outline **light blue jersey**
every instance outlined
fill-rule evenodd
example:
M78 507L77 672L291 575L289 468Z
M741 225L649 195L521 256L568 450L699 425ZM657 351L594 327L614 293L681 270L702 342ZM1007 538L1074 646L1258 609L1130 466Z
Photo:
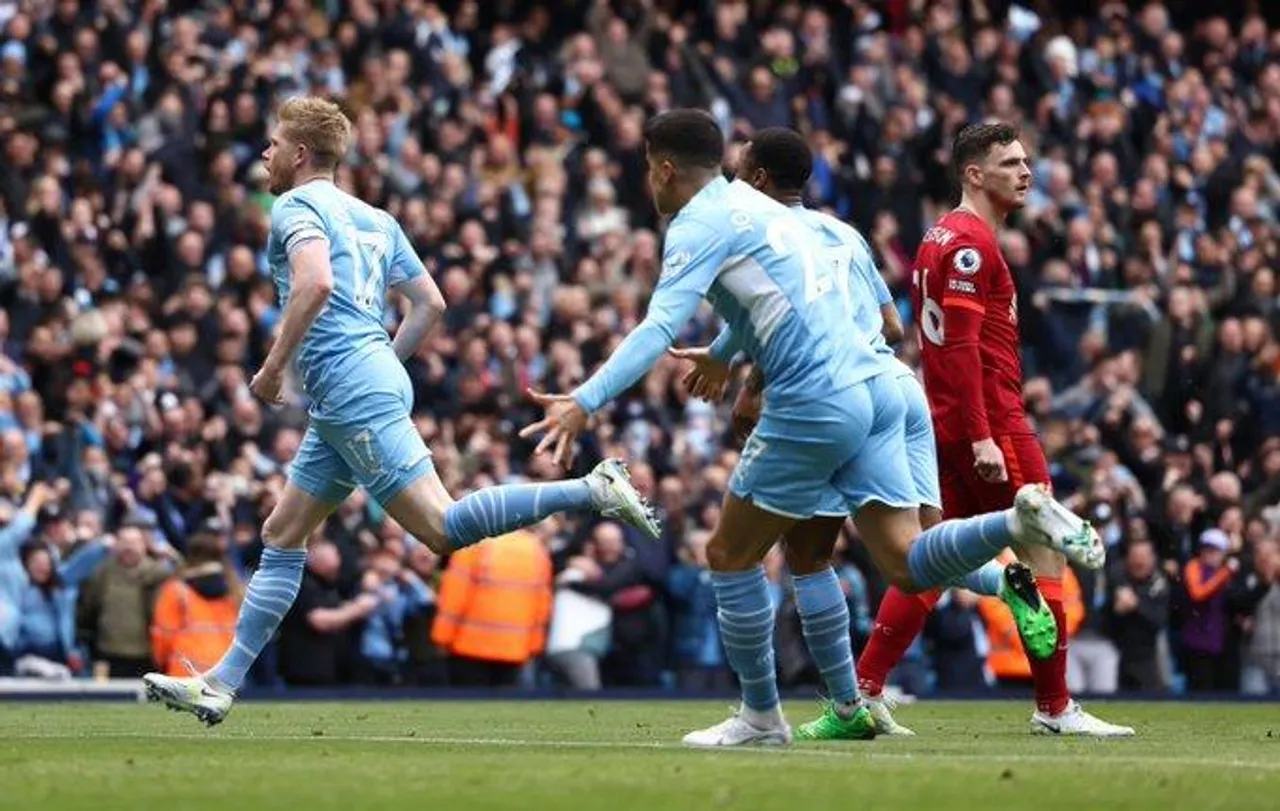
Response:
M290 469L290 480L319 501L339 504L358 483L383 505L407 485L431 469L430 455L411 419L412 385L383 324L388 289L421 277L427 271L395 219L324 181L311 181L284 194L274 203L268 255L283 307L288 302L291 281L290 256L299 246L317 239L328 243L334 283L329 299L301 341L297 358L305 390L312 400L310 423Z
M784 410L829 398L885 371L867 340L849 340L852 327L852 303L846 280L821 261L820 248L809 230L784 206L742 182L730 183L718 177L697 193L672 220L666 239L663 270L644 321L612 355L603 368L573 394L579 403L590 413L635 383L671 343L705 297L729 327L732 343L718 347L717 354L730 355L742 349L762 367L767 383L767 409Z
M864 237L854 228L829 215L797 205L792 207L798 217L815 232L823 242L825 259L835 265L838 272L846 275L853 303L854 323L892 374L904 399L906 410L904 428L905 450L918 504L941 508L941 500L938 479L936 443L928 404L923 390L910 367L900 361L883 336L882 305L893 301L890 292L874 262L873 254ZM829 491L820 510L821 515L839 516L847 513L842 493Z
M308 396L320 401L333 383L359 367L360 360L374 352L394 353L383 320L388 289L419 277L427 271L394 217L344 192L328 181L313 181L292 189L275 201L272 211L268 255L273 277L279 291L282 308L289 300L291 281L289 257L297 247L316 238L328 242L335 286L324 309L316 318L299 346L297 361Z
M847 274L850 293L853 300L853 320L879 357L890 366L894 375L914 374L910 368L898 361L895 352L883 336L884 319L881 314L881 306L892 302L892 295L876 265L870 246L858 230L828 214L796 205L791 208L824 241L824 258L837 266L837 271Z
M871 500L904 507L915 503L901 439L905 406L887 368L853 320L853 302L848 275L823 258L822 244L793 211L741 182L729 183L718 178L702 189L673 219L666 238L663 272L645 318L596 373L572 395L590 413L635 383L666 349L705 297L728 326L713 346L713 354L724 360L743 350L762 368L766 382L763 415L743 451L729 485L732 494L771 512L801 519L817 514L826 495L834 490L852 511Z

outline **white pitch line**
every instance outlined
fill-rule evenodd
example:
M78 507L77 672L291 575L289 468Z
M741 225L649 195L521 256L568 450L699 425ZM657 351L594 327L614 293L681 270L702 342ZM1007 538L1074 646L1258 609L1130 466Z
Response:
M870 751L877 744L849 742L844 749L766 747L692 748L673 742L651 741L603 741L462 737L367 735L323 735L162 733L92 731L73 735L35 732L4 736L6 740L75 740L98 739L191 740L209 742L329 742L521 748L568 749L611 749L704 752L794 757L837 758L848 760L927 761L981 761L996 766L1005 763L1065 763L1080 762L1095 754L1101 754L1108 763L1250 769L1271 772L1280 772L1280 762L1186 757L1128 755L1117 753L1113 747L1125 746L1124 742L1095 742L1098 747L1107 746L1106 750L1073 750L1057 754L987 754L971 753Z

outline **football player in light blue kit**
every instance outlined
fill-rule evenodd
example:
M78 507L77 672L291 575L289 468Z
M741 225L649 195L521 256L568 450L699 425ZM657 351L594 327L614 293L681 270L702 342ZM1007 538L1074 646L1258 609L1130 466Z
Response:
M1000 515L944 524L919 537L914 489L901 447L905 405L884 364L852 324L852 300L843 279L818 261L820 249L811 231L788 209L742 182L729 183L720 175L725 142L713 118L701 110L682 109L655 116L645 128L649 179L658 212L673 215L666 238L663 269L645 318L594 375L569 395L533 394L546 408L546 418L523 429L523 436L545 432L538 449L552 448L563 465L592 413L637 382L670 345L705 297L730 327L712 348L679 354L696 362L709 389L724 390L728 360L741 349L758 362L768 383L764 411L733 474L720 521L707 547L722 640L743 692L742 709L727 721L685 736L688 745L786 744L792 738L778 700L772 643L773 613L761 561L768 549L796 523L816 515L830 486L842 493L850 510L862 508L869 526L907 547L921 560L898 580L915 590L940 585L970 572L1012 541L1019 522ZM864 713L851 682L849 695L838 698L849 714Z
M902 339L903 331L892 298L863 236L852 227L827 214L803 207L802 192L811 172L812 154L803 136L785 127L760 129L740 151L736 176L794 211L824 244L824 258L847 277L853 301L853 322L888 367L907 407L904 428L905 450L923 529L942 523L935 435L927 398L913 371L896 357L889 342ZM831 638L812 641L810 647L840 646L841 661L827 664L836 673L828 681L848 676L842 653L848 645L848 629L814 608L832 601L837 584L829 562L848 512L842 495L832 488L817 516L792 528L784 538L788 567L795 581L798 607L806 637L832 628ZM1014 612L1031 632L1042 634L1047 644L1056 645L1056 624L1046 603L1040 599L1031 569L1014 561L1011 569L991 560L955 584L981 594L1021 603ZM821 719L798 727L797 737L820 739L859 737L863 731L830 710ZM753 423L760 409L761 376L756 367L734 406L734 423L741 428ZM878 733L912 734L895 722L883 699L866 699ZM867 544L873 558L885 554L879 544ZM824 601L819 588L825 588L831 597Z
M281 195L273 206L268 258L285 307L278 337L249 388L264 401L280 403L285 368L296 353L304 390L311 401L310 424L290 470L288 485L263 527L264 553L246 592L231 648L209 672L181 679L151 673L144 677L148 697L214 725L226 716L247 672L296 598L306 560L305 540L359 484L407 531L439 554L536 523L559 511L592 509L632 524L656 538L660 530L649 509L629 483L622 463L608 459L581 479L488 488L454 502L436 475L429 452L411 419L412 389L402 361L413 353L446 307L443 299L395 218L336 188L333 175L350 142L350 124L338 106L320 98L299 98L281 105L278 125L264 154L272 193ZM337 628L376 609L376 601L366 597L338 609L319 611L306 619L317 629ZM388 288L402 293L412 306L392 342L382 324Z

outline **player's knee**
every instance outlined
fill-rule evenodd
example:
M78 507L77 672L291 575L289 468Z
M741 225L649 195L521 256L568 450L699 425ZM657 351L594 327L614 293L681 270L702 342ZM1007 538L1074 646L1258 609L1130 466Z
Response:
M877 559L877 563L887 584L907 593L914 594L927 590L918 585L912 576L906 553L903 554L891 554L886 560L884 555Z
M729 572L746 571L760 561L750 559L750 555L742 548L731 543L722 535L716 532L708 543L706 550L707 563L710 570L720 572Z
M816 573L831 565L831 554L829 549L802 546L798 547L788 545L785 549L785 559L788 570L795 576L803 576Z
M901 569L895 569L888 572L884 573L886 581L891 585L906 593L915 594L927 590L916 583L909 570L905 566Z
M273 511L264 523L262 530L262 540L264 545L284 549L291 549L303 546L307 537L295 527L291 527L287 518L281 516L277 511Z
M1063 556L1055 550L1040 546L1027 546L1017 550L1017 556L1027 564L1037 576L1056 578L1061 577L1066 564Z

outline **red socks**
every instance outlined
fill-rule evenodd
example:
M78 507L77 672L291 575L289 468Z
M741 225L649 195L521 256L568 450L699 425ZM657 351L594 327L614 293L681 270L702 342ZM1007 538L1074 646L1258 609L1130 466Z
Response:
M1058 646L1054 654L1048 659L1039 661L1029 658L1037 707L1040 712L1052 715L1060 714L1067 708L1070 698L1067 682L1067 619L1062 601L1062 582L1059 578L1038 577L1037 582L1041 593L1053 614L1058 628Z
M907 649L923 629L929 615L941 596L940 589L916 594L908 594L895 587L890 587L881 601L871 636L857 664L860 691L865 695L874 697L880 694L890 671L898 664ZM1065 657L1063 675L1065 680Z

